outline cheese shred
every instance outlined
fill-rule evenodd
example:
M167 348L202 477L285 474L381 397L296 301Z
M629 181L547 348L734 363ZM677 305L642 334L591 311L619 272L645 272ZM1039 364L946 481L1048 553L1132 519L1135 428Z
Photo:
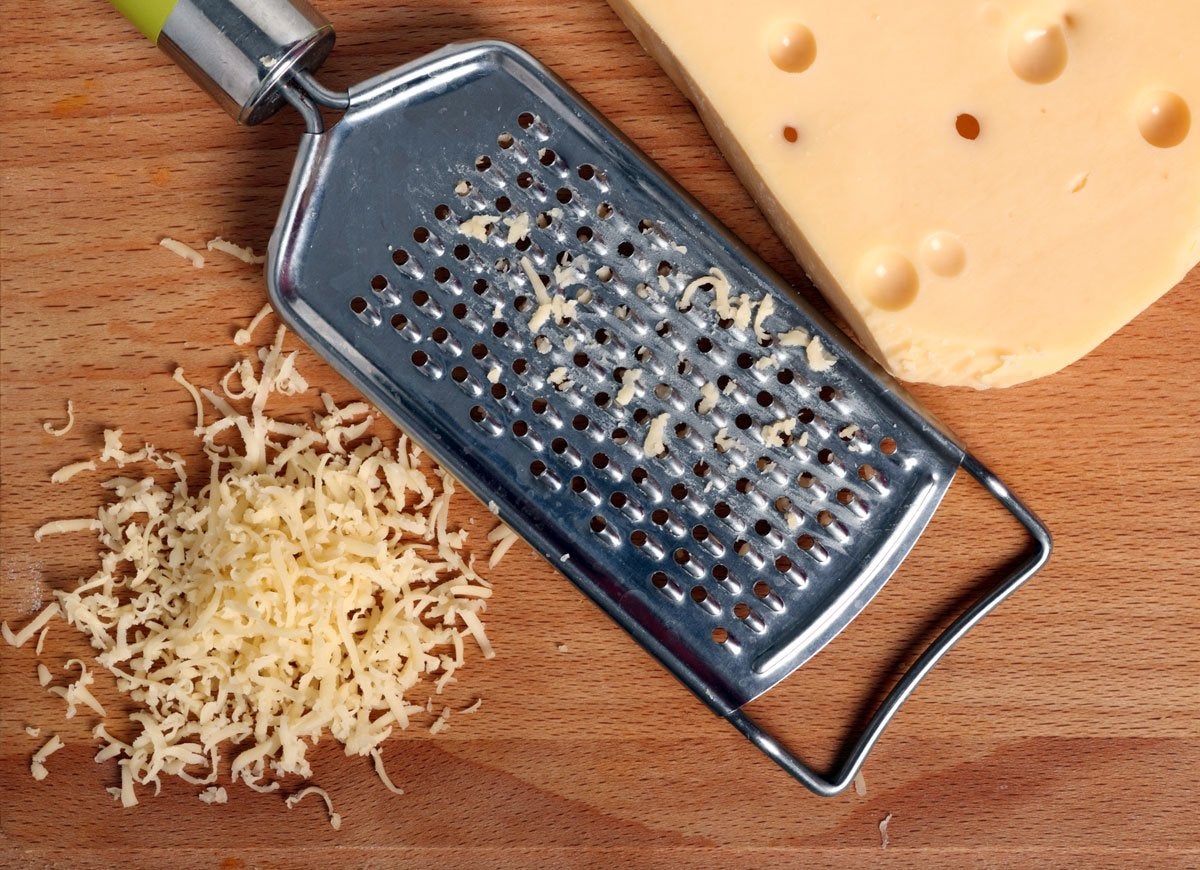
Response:
M130 453L123 448L120 429L106 430L101 462L148 466L144 473L123 472L103 485L112 497L93 517L53 521L38 528L34 538L74 531L96 532L101 546L99 569L73 589L55 592L56 599L16 634L4 623L4 640L23 645L59 613L91 640L97 663L114 675L118 690L139 708L129 715L132 737L124 743L97 725L98 762L116 759L122 782L110 791L125 807L136 805L140 786L161 787L164 775L209 786L222 770L255 791L277 791L280 776L312 776L307 751L325 732L334 735L349 756L378 755L380 745L422 708L405 697L448 685L465 662L464 642L473 642L485 658L494 655L481 618L492 590L463 552L466 532L449 524L455 480L435 467L436 490L420 467L420 451L402 437L392 446L372 434L373 410L363 401L339 406L327 395L312 423L276 421L266 413L269 397L308 391L284 345L285 330L280 326L272 343L236 365L241 391L199 391L175 371L197 404L197 432L208 467L200 480L189 480L184 459L149 445ZM46 689L65 700L68 718L84 707L103 717L106 711L89 689L96 677L81 660L76 681ZM311 786L288 799L289 807L313 792L325 798L334 828L341 823L324 791ZM223 803L224 789L209 787L199 797L206 803ZM203 398L218 414L206 427ZM174 479L159 483L157 470L175 471ZM50 683L49 670L39 664L39 682ZM501 535L493 552L512 544Z
M160 246L182 258L188 260L193 266L198 269L203 267L205 263L204 255L182 242L168 237L165 237L159 241Z
M73 428L75 421L73 400L67 400L66 404L67 422L60 427L56 427L48 420L43 422L42 426L44 431L48 434L55 437L61 437L65 435Z
M341 816L334 811L332 800L328 793L322 788L315 786L308 786L285 800L288 809L292 809L302 801L307 795L315 794L321 797L325 804L331 827L335 830L339 830L341 826Z

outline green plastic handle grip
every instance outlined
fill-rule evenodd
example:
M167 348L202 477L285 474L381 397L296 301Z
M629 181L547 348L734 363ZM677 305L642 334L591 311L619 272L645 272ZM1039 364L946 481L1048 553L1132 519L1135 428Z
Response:
M155 44L167 19L179 0L111 0L112 4L148 39Z

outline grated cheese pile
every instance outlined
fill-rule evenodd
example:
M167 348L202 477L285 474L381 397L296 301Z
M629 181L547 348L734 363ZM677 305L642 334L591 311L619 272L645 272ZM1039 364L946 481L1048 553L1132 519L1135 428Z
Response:
M265 413L270 395L303 393L309 388L283 350L285 331L280 326L272 345L233 366L237 389L200 391L218 416L206 425L199 402L197 430L209 465L202 487L190 487L183 458L148 446L127 453L119 430L107 430L101 460L125 470L102 485L116 497L92 518L53 521L38 529L38 535L94 529L103 548L99 570L73 590L64 592L17 634L3 625L4 639L21 645L59 613L91 639L97 662L115 675L117 687L142 708L129 717L137 732L127 744L97 725L92 735L103 745L96 762L118 759L122 787L109 790L126 806L137 804L136 786L161 786L163 774L206 786L216 782L226 755L229 777L262 792L279 788L272 776L312 775L306 751L326 730L343 743L347 755L366 756L425 707L405 699L436 679L439 692L466 660L468 639L488 658L493 654L480 617L492 590L462 555L466 531L450 529L448 513L456 483L438 468L438 493L418 466L420 451L401 437L394 450L369 433L373 418L365 402L338 407L327 395L313 425L275 420ZM68 687L55 687L73 716L77 703L105 715L88 688L94 677L79 660L80 677ZM207 788L201 800L223 802L223 790ZM170 472L170 483L156 481L155 473ZM176 379L198 395L177 370Z

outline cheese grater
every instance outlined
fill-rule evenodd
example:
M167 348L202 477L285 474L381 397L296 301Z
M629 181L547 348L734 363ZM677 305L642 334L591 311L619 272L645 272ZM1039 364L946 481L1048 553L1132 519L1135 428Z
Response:
M884 372L558 78L518 47L494 40L453 45L339 93L323 88L311 74L333 45L331 26L303 1L182 0L119 6L243 123L256 123L290 102L307 126L269 251L267 273L271 301L283 320L705 702L812 792L832 796L848 786L886 725L928 671L965 633L1044 564L1051 549L1047 529L992 473ZM906 671L831 775L818 774L755 723L743 708L815 655L867 605L913 547L960 467L1026 527L1035 545L1018 566L953 622ZM321 108L341 115L327 130Z

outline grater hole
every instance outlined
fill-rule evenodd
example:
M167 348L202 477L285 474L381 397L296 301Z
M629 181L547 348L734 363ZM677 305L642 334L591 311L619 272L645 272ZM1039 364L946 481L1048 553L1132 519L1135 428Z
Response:
M672 332L672 326L666 319L658 323L655 328L655 331L658 336L662 338L666 338L670 336Z
M701 353L708 354L713 349L714 345L713 341L708 336L702 336L697 339L697 348Z
M677 548L673 554L673 559L677 565L684 566L691 562L691 554L686 548Z
M612 441L619 446L624 446L628 441L628 432L622 427L618 427L613 430L611 437Z
M551 448L554 453L560 455L564 454L568 448L568 443L563 437L555 437L551 443Z
M531 300L526 295L519 295L514 299L513 306L520 313L528 313L532 306Z
M611 494L609 501L612 506L617 509L623 508L628 502L628 497L623 492L617 491Z
M483 277L475 280L472 286L473 291L478 295L481 295L489 289L489 284Z
M507 132L501 132L497 138L497 144L501 149L510 149L514 143L513 135Z
M451 214L451 210L449 206L443 203L437 205L434 210L434 215L438 220L443 221L447 219Z
M453 254L455 258L461 261L469 258L471 251L467 245L463 244L458 244L453 250Z
M806 552L810 551L814 548L816 543L814 538L811 535L805 534L798 537L796 541L798 547L802 550Z
M789 369L783 369L776 373L776 378L779 383L786 386L792 384L795 379L795 375L793 371Z
M473 188L470 182L465 179L461 179L455 186L454 191L458 196L463 197L467 196L472 192Z
M492 163L491 159L486 155L480 155L475 162L475 167L478 171L482 172L487 170L491 167Z
M774 401L774 396L769 391L763 390L757 394L757 402L762 407L769 407Z
M405 329L408 326L409 322L407 317L401 313L395 313L391 318L391 326L398 331Z
M474 359L479 360L485 359L489 354L487 346L481 343L477 343L472 346L471 352Z
M573 198L573 193L569 188L563 187L556 190L556 197L557 201L563 204L567 204L571 202Z
M553 216L546 212L541 212L536 217L535 222L538 228L543 229L547 229L553 222Z
M697 585L692 587L690 594L692 601L698 604L701 604L708 600L709 596L707 590L701 586Z
M671 490L672 497L679 501L681 501L687 498L689 493L687 487L682 483L677 483L672 486Z
M615 214L614 208L608 202L602 202L597 206L596 213L597 217L602 220L607 220Z
M824 465L829 465L833 463L834 459L833 451L828 448L823 448L818 453L817 457L819 462Z
M518 125L523 129L529 129L535 122L535 116L529 112L523 112L517 117Z
M585 225L578 228L576 234L577 239L582 243L587 243L593 240L594 234L591 228Z
M618 254L627 258L633 255L635 248L631 242L627 241L622 241L617 248Z
M611 396L606 392L601 391L594 396L594 401L598 408L607 408L611 401Z
M665 260L663 260L657 265L656 270L657 275L661 277L669 277L674 271L672 264Z
M854 503L855 499L854 493L850 489L843 488L838 491L836 495L836 500L844 506L848 506Z
M755 358L750 353L744 352L737 356L736 361L738 366L743 369L749 369L755 364Z
M898 449L898 444L892 437L885 437L880 442L880 450L886 455L892 455L896 453Z
M578 431L583 431L587 429L590 423L589 419L586 415L578 414L573 418L572 423L573 428Z
M357 295L350 300L350 309L356 314L361 314L366 311L368 305L365 299Z
M496 383L491 386L491 394L495 399L500 400L504 399L508 392L506 387L501 383Z
M756 596L761 599L767 598L772 592L770 585L765 581L760 580L754 584L753 591Z
M534 477L540 477L546 473L547 467L543 461L539 460L533 460L530 465L529 468Z
M441 266L435 269L434 274L434 278L437 283L443 284L450 280L451 274L448 268Z
M571 478L570 484L571 490L577 494L583 494L587 489L587 481L582 477L577 475Z
M764 519L760 519L755 522L754 528L756 533L761 536L765 537L771 534L772 528L769 522Z
M441 344L445 343L449 337L448 331L443 327L438 327L431 333L431 337L436 343Z
M471 408L469 415L471 420L476 423L481 423L487 419L487 412L480 406L476 405Z
M669 582L669 578L664 572L658 571L651 575L651 582L654 587L661 590L667 588Z
M589 164L582 164L577 171L578 176L585 181L593 179L596 175L595 168Z
M603 265L598 269L596 271L596 277L602 282L610 282L614 276L614 271L609 265Z
M404 266L409 262L410 256L404 249L396 249L392 254L393 263L398 266Z
M547 166L553 165L557 159L557 154L551 149L545 148L539 150L539 160L542 165Z
M815 482L815 476L810 472L807 471L800 474L796 481L801 488L807 489L812 487Z
M744 602L738 602L733 609L733 613L736 618L743 620L750 616L751 610L749 605Z
M728 581L730 577L730 571L723 563L717 563L712 568L710 573L714 579L718 582L724 583Z
M584 352L581 351L574 354L573 359L574 365L581 368L586 367L590 362L588 355Z
M603 517L596 515L590 519L590 528L595 533L603 532L607 527L607 522Z
M531 404L531 407L535 414L541 415L545 414L549 407L548 401L544 398L538 397L540 398L535 398Z
M666 509L658 508L651 514L651 518L654 523L661 526L667 524L670 518L669 512Z
M552 345L549 339L544 335L538 335L533 342L535 349L540 353L544 354L549 353L552 348Z
M734 541L733 550L738 556L745 557L751 554L753 550L749 542L744 539L738 539Z
M702 524L699 524L692 528L692 538L698 542L703 542L707 540L710 534L708 528Z
M630 542L635 546L639 548L645 547L649 539L647 533L641 530L634 530L630 536Z
M713 512L718 518L724 520L729 518L732 514L732 508L726 501L719 501L714 505Z
M840 395L836 389L828 385L820 388L818 395L821 400L825 402L830 402L839 397Z
M793 564L791 559L785 555L780 555L775 560L774 564L777 571L782 574L788 574L793 568Z
M509 327L507 323L503 321L498 321L493 325L492 330L494 336L498 338L503 338L509 331Z
M517 177L517 183L520 188L527 189L533 185L533 178L532 174L526 171L521 173Z
M528 370L528 362L523 358L518 358L512 362L511 367L513 372L518 375L524 375Z
M829 510L821 510L817 515L817 522L823 527L829 527L834 521L834 516Z
M506 212L512 208L512 201L506 196L502 195L495 200L495 205L498 211L502 212Z
M699 477L705 477L711 472L711 466L706 462L702 460L696 463L693 467L693 473Z
M749 428L753 423L752 417L749 414L743 413L736 416L735 420L735 424L738 429L745 430Z
M791 509L792 505L791 499L786 496L780 496L775 500L774 505L775 509L781 513L786 513Z
M457 383L462 383L466 381L468 377L468 372L463 366L455 366L451 372L451 378Z
M682 439L686 439L690 437L692 433L691 427L686 423L681 422L674 427L674 431L677 438Z
M594 455L592 459L592 463L595 468L602 470L606 469L610 464L610 459L607 454L601 452Z
M380 292L386 289L388 285L388 282L386 277L382 275L376 275L372 278L371 287L373 291Z
M429 230L422 226L418 226L413 232L412 236L415 241L422 244L428 241L431 235Z
M413 293L412 298L413 303L418 306L421 307L425 306L429 301L429 294L423 290L418 290Z
M865 464L859 467L858 475L861 480L868 482L875 479L878 473L874 467L868 464Z

